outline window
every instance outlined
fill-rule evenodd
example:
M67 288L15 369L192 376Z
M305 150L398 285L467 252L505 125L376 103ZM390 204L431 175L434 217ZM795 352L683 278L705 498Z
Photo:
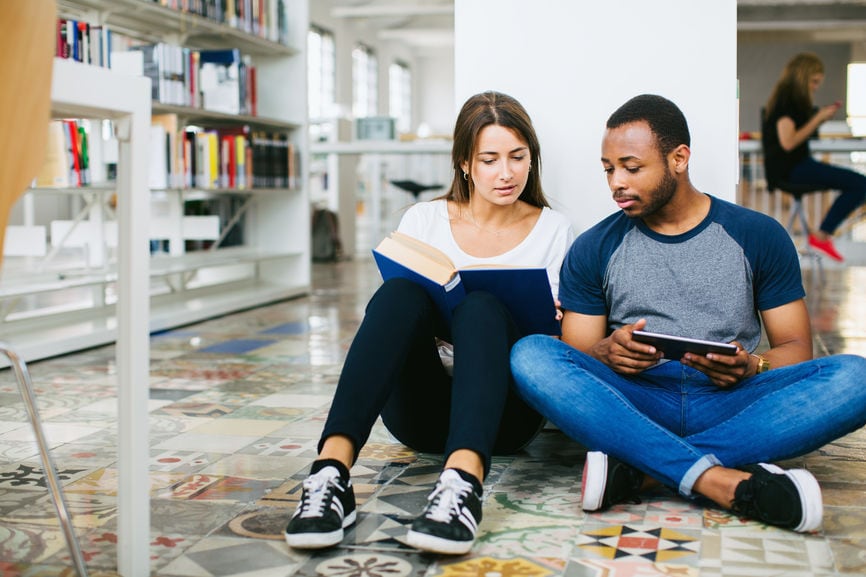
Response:
M320 134L325 126L315 121L333 116L336 100L336 62L334 37L332 33L313 25L308 33L308 110L309 116L314 122L310 122L310 136L313 142L326 139L327 135Z
M854 137L861 137L866 135L866 101L866 63L860 62L849 63L847 67L847 85L846 106L847 120Z
M405 62L396 61L390 65L389 72L389 115L397 119L396 124L397 131L401 133L407 133L411 131L411 111L412 113L411 100L412 93L411 86L411 74L408 66Z
M353 115L357 118L377 115L378 105L378 87L377 83L378 71L378 64L375 54L369 46L359 45L352 51L353 69Z

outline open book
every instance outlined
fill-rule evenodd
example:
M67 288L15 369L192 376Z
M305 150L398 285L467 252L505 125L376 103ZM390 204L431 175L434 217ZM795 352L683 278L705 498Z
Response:
M451 311L470 291L483 290L492 293L507 307L522 334L526 335L536 333L561 335L560 323L556 320L556 310L546 269L542 268L523 268L491 265L465 268L458 270L446 254L433 246L400 232L393 232L372 251L383 280L398 277L406 278L422 285L440 309L445 319L450 323Z

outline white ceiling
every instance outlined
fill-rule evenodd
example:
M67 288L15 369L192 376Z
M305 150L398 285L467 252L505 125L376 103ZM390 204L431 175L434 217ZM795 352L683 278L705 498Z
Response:
M738 0L738 28L741 34L748 35L770 34L775 37L784 36L793 40L837 42L866 41L866 0ZM397 40L417 48L453 48L453 14L454 0L311 0L317 2L330 1L332 16L353 21L361 25L374 28L382 40Z

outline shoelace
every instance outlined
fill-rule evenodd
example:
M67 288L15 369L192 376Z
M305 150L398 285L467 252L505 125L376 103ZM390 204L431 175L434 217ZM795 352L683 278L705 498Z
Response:
M428 507L425 516L429 519L439 522L449 522L452 517L460 514L460 506L464 497L473 489L470 484L458 479L452 479L444 481L440 480L435 489L427 499L432 502Z
M301 510L300 517L305 518L322 516L326 507L329 503L332 492L332 488L336 489L338 486L335 477L319 475L313 475L306 478L303 482L304 496L304 500L301 505Z

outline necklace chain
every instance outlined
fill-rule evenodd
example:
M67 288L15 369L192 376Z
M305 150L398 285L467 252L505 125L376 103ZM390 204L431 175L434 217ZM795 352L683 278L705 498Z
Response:
M496 236L500 236L513 229L515 225L520 221L516 219L509 224L498 229L494 230L483 227L478 223L470 206L468 210L469 219L465 219L476 228L482 232Z

